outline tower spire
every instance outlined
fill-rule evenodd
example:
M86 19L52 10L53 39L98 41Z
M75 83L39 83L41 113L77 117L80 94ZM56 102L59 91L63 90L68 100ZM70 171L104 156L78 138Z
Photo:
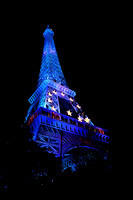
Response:
M44 80L51 80L55 81L60 84L63 85L67 85L66 82L64 75L62 71L55 46L54 39L54 31L52 29L48 28L49 26L48 24L48 26L45 30L43 34L44 38L44 45L42 59L41 67L40 71L39 80L38 84L40 85Z

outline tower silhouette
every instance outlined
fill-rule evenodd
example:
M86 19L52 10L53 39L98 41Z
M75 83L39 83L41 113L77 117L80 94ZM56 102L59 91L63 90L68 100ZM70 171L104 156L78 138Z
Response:
M44 38L44 46L43 51L42 60L38 82L37 88L33 95L28 99L30 106L25 119L25 123L27 123L30 128L30 131L33 136L33 141L37 143L39 147L50 153L54 154L56 157L60 157L65 159L69 152L73 149L86 149L100 151L104 144L109 144L109 136L105 135L104 129L98 127L94 125L87 115L83 111L79 103L75 100L76 92L72 90L68 87L63 73L61 67L55 46L53 36L54 38L54 31L48 27L47 27L43 34ZM74 167L74 165L66 159L64 166L65 167L70 165Z

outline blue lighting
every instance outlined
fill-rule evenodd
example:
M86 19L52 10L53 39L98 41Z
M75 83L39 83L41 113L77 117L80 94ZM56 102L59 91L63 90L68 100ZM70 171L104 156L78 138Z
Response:
M55 46L53 36L54 36L54 32L49 28L47 28L43 34L45 39L44 44L43 54L42 58L42 62L40 71L39 80L38 84L40 85L43 81L44 80L51 80L55 81L60 84L65 86L67 85L66 82L64 75L62 71L58 57Z
M30 104L30 107L27 113L25 120L28 124L33 135L33 140L42 148L49 153L53 154L57 157L62 157L66 154L72 149L82 147L90 149L96 149L98 144L109 143L109 137L104 134L104 130L94 125L87 115L85 115L80 105L75 100L76 92L68 88L64 75L62 71L56 50L53 37L54 37L54 32L48 26L44 32L44 46L43 51L42 60L38 82L38 86L36 90L33 94L28 100ZM72 167L72 171L76 171L76 166L73 162L68 164Z

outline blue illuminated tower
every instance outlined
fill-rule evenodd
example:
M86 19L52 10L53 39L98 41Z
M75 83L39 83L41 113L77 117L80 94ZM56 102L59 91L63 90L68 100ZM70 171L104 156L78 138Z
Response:
M40 71L37 88L33 95L29 99L30 106L26 117L25 122L29 125L31 134L33 134L33 140L42 148L46 151L53 154L57 157L63 157L65 161L65 157L72 149L81 148L85 148L94 150L98 150L102 146L101 144L105 143L109 143L109 136L105 135L103 129L95 126L92 122L87 115L85 115L80 105L75 100L76 93L68 87L63 73L61 67L56 50L54 42L54 32L48 26L44 32L44 46Z

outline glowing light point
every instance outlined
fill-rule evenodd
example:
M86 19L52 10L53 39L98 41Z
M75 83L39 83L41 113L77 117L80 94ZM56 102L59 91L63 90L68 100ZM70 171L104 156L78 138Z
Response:
M51 103L53 102L50 97L49 99L48 97L48 102Z
M56 112L56 108L53 106L52 105L51 110L52 110Z
M72 102L74 101L72 98L68 99Z
M81 106L77 105L77 108L80 109L81 109Z
M49 92L48 95L51 96L53 95Z
M62 91L61 95L64 97L65 95Z
M90 120L87 116L84 120L85 122L89 124L90 122Z
M57 93L54 89L53 92L54 94L58 94Z
M72 116L72 112L69 110L68 109L67 114L70 116Z
M83 119L80 115L78 118L79 123L80 122L84 121L83 120Z

